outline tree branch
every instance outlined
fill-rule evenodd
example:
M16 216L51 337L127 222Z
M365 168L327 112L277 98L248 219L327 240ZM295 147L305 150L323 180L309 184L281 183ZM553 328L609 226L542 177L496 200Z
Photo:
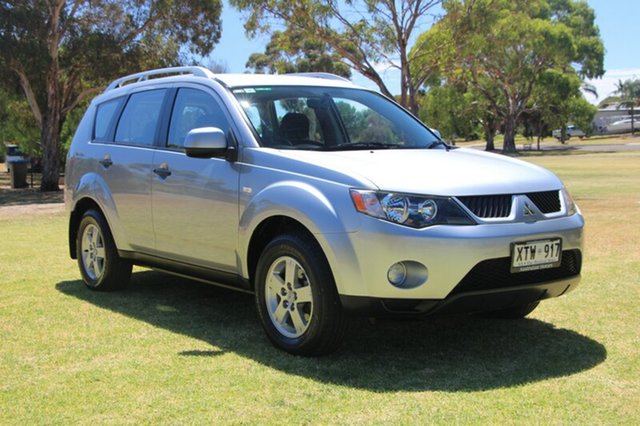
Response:
M19 66L13 66L12 68L17 74L20 80L20 84L24 92L34 117L37 123L41 127L42 125L42 115L35 96L31 85L29 80L26 74L23 69Z
M103 88L97 87L93 87L95 88L90 88L83 91L79 93L73 101L62 109L61 114L65 115L79 104L83 100L89 96L100 91Z

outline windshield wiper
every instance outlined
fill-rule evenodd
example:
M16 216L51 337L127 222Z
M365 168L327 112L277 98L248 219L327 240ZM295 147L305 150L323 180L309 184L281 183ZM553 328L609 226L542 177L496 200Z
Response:
M399 144L394 144L379 142L355 142L351 143L347 143L339 145L332 146L328 146L323 149L331 151L346 150L355 150L378 149L392 149L399 148Z
M445 142L441 140L436 140L427 146L427 149L433 149L439 146L444 146L447 151L451 149L451 146Z

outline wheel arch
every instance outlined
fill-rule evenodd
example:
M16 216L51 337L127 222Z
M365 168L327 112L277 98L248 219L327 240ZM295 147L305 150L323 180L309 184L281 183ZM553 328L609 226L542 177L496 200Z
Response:
M71 259L77 259L77 248L76 246L78 229L81 220L85 212L91 209L95 209L105 217L104 212L99 205L94 199L87 197L81 199L75 204L74 209L70 212L68 234L69 252Z
M248 247L246 261L246 265L249 277L249 281L252 289L255 289L254 282L258 261L265 247L277 236L287 233L300 233L309 237L319 248L326 259L326 255L317 239L311 231L300 222L290 217L282 215L276 215L265 219L257 226L251 236Z
M76 186L70 192L69 197L70 201L69 230L69 245L71 257L75 259L75 239L77 232L77 227L79 224L82 216L88 209L92 207L99 211L106 220L110 232L115 244L118 249L129 250L129 246L119 220L117 209L109 188L105 181L96 173L91 172L83 175Z

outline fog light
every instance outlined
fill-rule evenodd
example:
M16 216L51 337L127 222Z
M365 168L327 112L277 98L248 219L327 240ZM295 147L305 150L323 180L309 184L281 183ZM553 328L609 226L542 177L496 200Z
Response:
M420 286L426 283L428 279L428 270L426 266L418 262L409 260L405 260L394 264L388 269L387 277L389 282L395 287L401 289L412 289Z
M389 282L395 286L401 286L405 282L407 275L407 270L405 266L402 262L393 264L388 271L388 278Z

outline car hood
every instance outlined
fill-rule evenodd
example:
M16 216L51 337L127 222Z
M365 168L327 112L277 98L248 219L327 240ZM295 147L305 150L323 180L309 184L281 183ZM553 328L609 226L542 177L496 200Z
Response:
M348 185L356 184L381 190L416 194L454 196L526 193L562 189L562 183L553 173L538 166L502 155L488 153L472 149L407 149L340 151L335 152L319 151L285 150L280 151L269 149L279 160L271 166L292 172L332 180L341 180ZM340 175L348 179L339 179Z

